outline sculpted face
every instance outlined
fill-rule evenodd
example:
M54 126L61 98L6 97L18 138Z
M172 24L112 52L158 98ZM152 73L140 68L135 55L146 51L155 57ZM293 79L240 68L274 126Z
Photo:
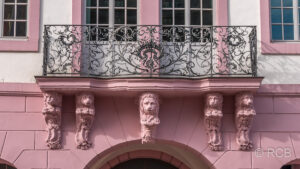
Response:
M155 100L155 99L148 97L144 99L142 103L144 111L146 112L144 113L153 114L154 114L156 110L157 106L157 104Z
M253 104L253 97L249 95L245 95L242 100L242 105L247 106L252 106Z
M215 95L211 95L210 97L209 95L208 101L208 105L211 107L218 107L219 104L220 106L221 102L221 98L219 96Z
M50 95L51 94L46 94L45 97L45 102L51 105L55 104L55 100L54 96Z
M88 106L92 105L93 101L93 99L92 95L84 95L81 99L82 104Z

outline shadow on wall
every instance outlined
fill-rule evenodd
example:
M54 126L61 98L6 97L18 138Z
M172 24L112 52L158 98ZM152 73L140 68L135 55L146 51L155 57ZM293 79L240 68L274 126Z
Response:
M290 55L288 56L280 53L277 49L273 48L270 46L268 46L269 50L276 52L279 55L262 55L258 52L257 62L258 72L258 76L262 76L266 78L263 81L263 83L273 83L277 84L279 83L283 84L288 83L300 83L300 78L299 74L300 70L300 57L296 55ZM264 44L262 44L266 46L268 45ZM264 43L262 42L257 42L260 43ZM261 49L258 50L261 51Z

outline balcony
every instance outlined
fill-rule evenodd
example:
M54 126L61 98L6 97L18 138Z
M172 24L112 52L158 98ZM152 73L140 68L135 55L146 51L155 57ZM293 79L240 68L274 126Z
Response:
M178 82L182 85L172 86L172 90L177 90L185 88L194 89L201 92L211 90L212 84L216 87L214 90L241 89L248 90L257 89L261 82L262 78L257 77L257 65L256 61L257 53L257 47L256 26L233 26L189 27L181 26L171 27L158 25L136 26L126 26L111 28L86 25L46 25L44 32L44 52L43 75L36 77L38 83L42 89L48 90L55 88L62 81L68 84L66 89L79 87L71 82L75 80L83 83L83 89L89 89L93 86L99 88L104 88L113 84L117 89L126 86L124 90L128 90L131 84L134 89L140 86L139 90L147 89L160 90L160 88L170 87L174 82ZM125 85L124 82L129 83Z

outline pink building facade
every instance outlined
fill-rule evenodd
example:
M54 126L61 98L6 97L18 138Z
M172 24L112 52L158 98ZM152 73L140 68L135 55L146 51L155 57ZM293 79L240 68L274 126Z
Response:
M6 13L14 5L15 18L11 18L9 14L2 16L0 34L0 77L3 81L0 85L0 168L10 166L20 169L113 169L141 167L169 169L259 169L300 169L300 79L298 79L300 61L299 54L299 33L295 33L294 40L287 40L288 34L283 30L283 40L275 40L275 26L281 24L285 31L290 23L273 23L272 9L294 9L294 18L299 19L300 3L296 0L290 0L294 6L290 7L282 0L279 6L272 0L199 0L199 8L195 0L147 0L127 1L101 0L97 1L77 0L60 1L56 0L11 0L0 0L1 12ZM18 22L26 23L26 36L18 38ZM26 19L17 18L21 6L26 6ZM124 23L118 23L119 11L124 12ZM299 28L299 21L294 21L294 28ZM15 22L14 26L4 27L10 22ZM196 21L198 15L201 18L198 25Z

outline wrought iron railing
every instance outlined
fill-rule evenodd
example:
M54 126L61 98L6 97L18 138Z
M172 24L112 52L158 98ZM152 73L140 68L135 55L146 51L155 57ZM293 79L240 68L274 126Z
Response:
M46 25L44 32L44 57L43 76L56 75L60 75L64 76L71 75L97 77L104 78L133 77L157 77L162 78L167 77L200 78L204 77L241 76L256 76L256 59L257 51L256 26L223 26L201 27L187 27L179 26L175 27L157 26L150 25L146 26L127 26L114 28L85 25Z

